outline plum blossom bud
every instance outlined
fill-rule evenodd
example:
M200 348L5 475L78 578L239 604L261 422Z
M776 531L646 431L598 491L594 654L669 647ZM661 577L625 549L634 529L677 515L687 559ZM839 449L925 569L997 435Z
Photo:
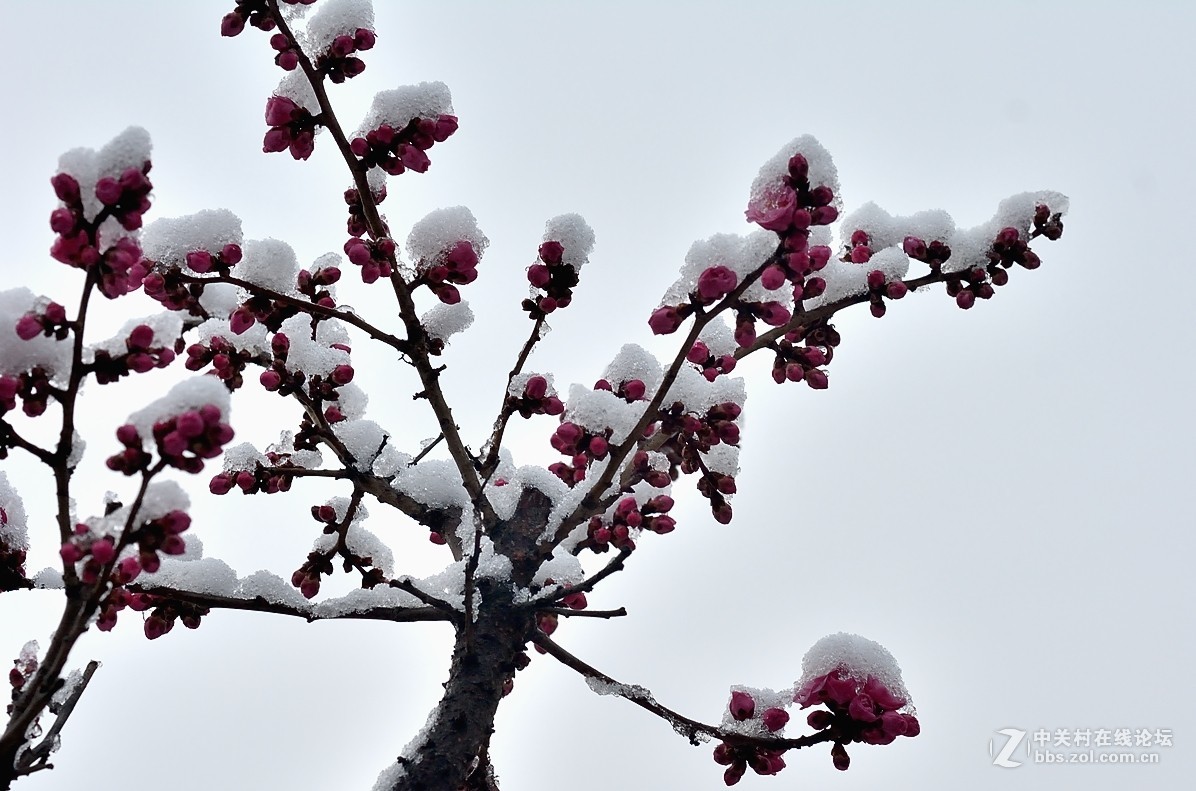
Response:
M841 771L846 771L850 765L850 758L844 747L841 743L836 742L832 748L831 753L832 758L835 768Z
M763 270L760 278L760 282L766 290L775 290L783 286L786 281L785 273L782 268L774 264L769 266Z
M733 718L738 721L742 721L750 718L754 715L755 707L754 699L747 693L740 691L732 691L729 709Z
M110 538L102 538L92 543L91 548L91 554L95 561L101 564L106 564L112 561L115 557L115 548Z
M774 733L784 728L790 719L790 715L783 709L774 707L766 710L762 716L762 720L767 730Z

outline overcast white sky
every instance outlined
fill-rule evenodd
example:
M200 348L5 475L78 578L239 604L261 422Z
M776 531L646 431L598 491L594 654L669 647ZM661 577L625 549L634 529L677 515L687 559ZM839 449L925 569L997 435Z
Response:
M696 497L682 497L675 534L646 537L626 570L590 598L592 607L629 607L628 619L564 624L559 642L620 680L648 686L662 702L698 719L718 721L731 683L782 688L797 679L804 650L822 635L846 629L879 640L900 660L924 730L887 747L854 746L850 772L836 773L823 748L791 754L780 778L745 778L746 788L911 789L1186 788L1196 768L1191 501L1194 384L1189 237L1196 60L1190 42L1196 11L1191 3L378 3L378 42L364 74L332 94L351 128L377 90L434 78L449 83L462 128L433 154L430 173L392 179L387 214L402 229L436 206L468 204L492 243L467 294L479 321L448 349L445 382L465 434L480 445L527 322L517 307L545 218L578 210L599 238L573 307L559 316L531 366L589 385L625 341L667 352L645 323L693 240L742 231L747 190L760 164L798 134L812 133L836 155L847 208L873 199L895 214L944 207L964 226L987 220L1001 197L1028 189L1057 189L1072 198L1064 240L1039 247L1044 263L965 315L939 291L909 296L878 322L859 309L836 322L844 337L824 392L772 385L765 367L752 365L735 523L717 526ZM49 258L50 176L61 151L101 144L132 123L154 135L155 218L222 206L240 215L248 237L287 239L305 263L343 243L343 167L323 137L309 163L260 154L263 104L280 75L259 32L221 40L218 22L232 2L1 2L8 66L0 80L4 287L21 284L70 302L77 275ZM285 622L268 615L215 613L200 628L147 643L131 613L112 634L88 634L75 658L105 661L66 731L57 770L21 782L20 789L367 788L425 720L449 661L447 626ZM538 655L501 709L492 754L506 789L722 788L720 766L631 703L592 695L577 675ZM194 531L243 575L266 566L286 576L316 537L306 509L325 495L307 490L285 499L196 497ZM1156 766L992 766L988 744L998 729L1171 729L1175 739ZM434 433L405 370L380 357L362 369L374 416L410 446ZM128 486L102 469L114 425L150 395L144 387L88 394L97 411L78 494L81 513L97 510L103 491ZM12 657L27 638L48 639L58 602L52 594L12 594L0 599L0 657ZM21 485L33 523L33 569L56 561L46 484L17 453L2 466ZM438 568L420 528L374 523L396 545L399 569L420 575ZM239 436L264 442L277 435L275 402L251 394L233 406ZM519 461L553 460L544 417L515 434ZM341 298L364 312L390 310L347 277ZM150 303L126 301L121 311L152 313Z

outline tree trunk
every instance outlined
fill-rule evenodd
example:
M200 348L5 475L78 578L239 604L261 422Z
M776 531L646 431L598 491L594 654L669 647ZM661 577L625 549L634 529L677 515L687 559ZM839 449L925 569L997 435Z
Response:
M473 629L459 628L445 691L416 749L402 756L377 787L378 791L459 791L484 755L492 732L495 714L503 693L503 684L515 674L517 657L523 650L534 624L534 615L511 606L510 591L487 580L479 580L480 603Z

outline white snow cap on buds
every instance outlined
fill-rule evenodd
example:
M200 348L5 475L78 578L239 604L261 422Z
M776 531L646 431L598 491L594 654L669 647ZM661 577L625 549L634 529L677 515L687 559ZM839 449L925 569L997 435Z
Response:
M580 214L573 213L555 216L547 221L543 238L544 241L558 241L563 248L562 262L577 271L588 261L588 257L595 244L595 235L592 229Z
M236 274L239 278L261 287L270 289L283 294L297 294L297 277L299 269L298 261L293 249L286 243L275 239L247 240L243 248L243 259L236 267Z
M339 321L327 320L318 322L315 339L311 337L311 319L306 315L301 313L284 321L280 327L280 332L286 336L289 342L286 364L287 369L292 372L301 371L308 376L328 376L337 366L351 362L349 353L339 348L333 348L333 344L348 345L351 340L347 331Z
M942 270L949 273L987 266L989 262L987 255L996 236L1001 229L1008 227L1016 228L1024 242L1028 237L1037 205L1046 205L1052 213L1066 213L1069 206L1069 199L1060 193L1051 191L1038 191L1021 193L1007 198L1000 203L994 217L984 224L968 229L958 229L948 240L952 255L943 265Z
M718 357L734 354L739 347L734 338L733 329L723 317L719 316L713 319L700 333L698 340L705 344L711 355ZM792 294L790 290L789 295L791 301Z
M742 407L746 400L746 389L744 381L741 377L720 376L711 382L691 366L683 366L679 371L676 379L663 400L662 405L667 406L679 401L683 404L687 412L701 415L717 404L732 402Z
M144 442L152 440L152 428L155 423L174 417L188 411L196 410L206 405L216 406L221 411L221 420L228 424L230 412L230 399L229 392L217 378L212 376L196 376L178 383L164 396L129 416L127 423L136 426Z
M824 268L817 273L827 283L824 293L815 298L804 301L803 306L808 310L868 291L867 277L871 271L881 271L885 276L887 282L903 279L909 270L910 260L903 250L895 247L887 247L874 253L868 262L862 263L845 262L836 257L832 257Z
M646 387L645 398L651 398L663 379L663 369L656 357L638 344L625 344L604 371L603 376L616 390L621 382L637 379L643 382Z
M318 98L302 70L297 69L286 74L282 79L274 91L274 95L290 99L314 116L318 115L322 112ZM323 128L321 124L315 127L315 134L319 135Z
M185 258L188 253L201 250L211 253L218 253L228 244L241 244L243 239L241 221L235 214L225 209L209 209L181 217L157 219L146 226L141 237L141 244L145 258L167 266L186 267Z
M59 384L63 383L58 375L66 373L69 367L72 348L71 338L61 341L40 334L27 341L21 339L16 332L16 324L26 313L43 311L50 300L36 296L28 288L21 287L0 292L0 374L18 375L40 365Z
M512 378L507 390L508 395L516 397L522 397L525 391L528 382L531 378L539 376L546 380L548 387L546 396L558 395L554 387L554 378L552 373L539 373L532 371L530 372L523 372Z
M467 207L458 206L435 210L413 225L407 240L407 251L421 272L433 264L444 253L450 250L460 241L470 242L480 259L490 242L478 226L475 217Z
M389 577L393 572L393 552L376 535L361 526L369 513L363 504L359 504L346 533L346 548L353 554L371 559L373 565ZM334 547L340 538L335 534L323 534L314 541L313 551L326 552ZM342 520L347 516L350 499L345 497L333 497L326 504L333 507L338 521Z
M98 151L88 148L75 148L61 155L58 162L58 172L70 174L78 182L86 215L93 219L103 206L95 195L95 182L104 177L119 178L124 171L130 168L140 170L151 157L152 147L149 133L141 127L131 126L116 136Z
M752 185L749 205L760 202L769 190L779 184L788 173L789 160L796 154L801 153L808 161L808 179L811 187L826 186L832 190L834 197L832 204L837 208L841 208L840 190L837 171L830 153L812 135L804 135L793 140L762 166Z
M350 137L363 137L369 132L385 124L396 130L401 130L414 118L434 119L443 114L453 114L451 95L448 86L441 82L423 82L417 85L407 85L377 93L369 110L358 129Z
M24 551L29 549L27 530L27 518L22 499L9 482L6 473L0 471L0 549L12 549Z
M310 56L315 56L328 48L336 37L344 35L352 37L358 29L374 30L374 10L371 0L327 0L321 3L307 24L304 35L304 48Z
M807 651L802 661L802 676L795 686L800 690L806 683L819 676L838 670L849 677L864 681L870 676L881 682L898 697L911 701L903 681L899 665L891 653L878 643L858 635L841 632L821 638Z
M475 317L467 302L463 300L455 304L438 303L420 317L420 321L430 337L447 343L448 339L453 335L463 331L472 325Z
M127 352L126 340L136 327L143 325L150 327L153 332L152 348L173 348L175 342L183 332L183 320L181 314L172 311L155 314L147 317L131 319L125 322L121 329L112 337L94 345L91 349L105 351L113 356L119 356Z
M666 293L663 304L675 304L687 302L689 294L696 289L699 276L709 268L719 266L727 267L737 275L737 282L741 282L744 278L767 260L777 249L777 237L775 233L761 229L745 235L722 233L693 243L687 253L678 278ZM780 289L770 292L757 282L744 292L743 299L747 301L777 301L788 306L792 304L792 295L790 289Z
M609 427L612 431L610 442L616 444L621 442L628 436L643 412L647 402L629 403L612 392L604 390L594 390L574 383L570 388L564 419L577 425L593 433L602 434Z

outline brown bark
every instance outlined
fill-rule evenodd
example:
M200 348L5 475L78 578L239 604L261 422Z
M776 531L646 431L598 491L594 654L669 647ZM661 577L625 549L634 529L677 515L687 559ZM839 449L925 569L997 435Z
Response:
M390 787L390 791L459 791L482 762L488 762L486 751L493 728L495 714L503 694L503 684L515 674L517 657L530 637L534 623L533 613L516 609L511 602L510 590L483 578L477 586L482 598L473 628L459 627L448 681L427 732L413 754L402 756L398 761L406 770Z

